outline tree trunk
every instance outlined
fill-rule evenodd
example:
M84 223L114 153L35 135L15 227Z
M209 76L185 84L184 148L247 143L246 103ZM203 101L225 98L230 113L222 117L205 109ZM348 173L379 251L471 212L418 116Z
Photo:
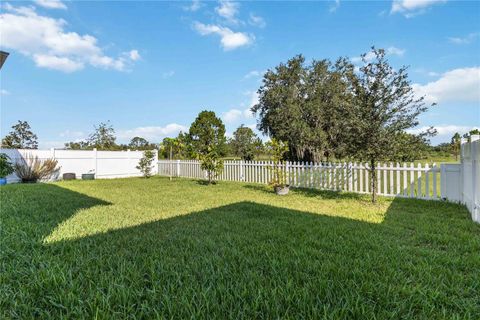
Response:
M370 161L371 179L371 189L372 193L371 196L372 203L375 203L376 201L377 187L377 177L376 172L375 161L373 160Z

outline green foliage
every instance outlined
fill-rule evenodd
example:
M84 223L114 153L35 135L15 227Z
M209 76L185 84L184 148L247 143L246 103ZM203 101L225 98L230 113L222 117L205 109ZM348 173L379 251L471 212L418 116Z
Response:
M109 122L105 123L101 122L98 126L94 126L94 131L85 141L71 142L65 143L65 148L75 150L90 150L94 148L101 150L110 150L108 151L117 150L122 150L121 146L117 145L116 142L115 131L113 127Z
M428 136L435 133L426 132L421 134L416 135L407 133L403 131L397 134L391 145L393 151L391 156L389 160L404 162L412 162L416 160L420 160L428 158L431 148L429 144Z
M37 135L32 132L30 126L27 121L20 121L19 119L18 123L12 126L12 131L6 136L2 140L2 148L13 149L38 149Z
M452 138L450 146L451 152L455 157L456 160L458 160L459 152L460 154L461 141L461 137L459 133L457 131Z
M57 175L60 169L58 165L58 161L54 159L50 159L40 160L37 156L33 156L30 154L25 157L19 158L13 166L15 172L18 177L24 183L35 183L40 180L47 180Z
M189 130L189 134L193 150L197 154L206 154L214 151L221 156L225 155L225 146L226 142L225 133L225 127L221 119L217 117L213 111L202 111L191 125Z
M152 176L152 166L153 162L155 159L155 155L154 151L150 150L145 150L143 154L143 157L139 160L139 164L135 167L139 170L140 170L145 178L148 178Z
M14 172L14 169L10 161L10 158L4 153L0 153L0 178L4 178Z
M94 126L95 131L90 135L87 141L90 146L99 150L115 150L117 147L116 142L115 131L112 125L108 122L106 123L101 123L97 126Z
M242 124L233 134L233 138L231 140L229 144L231 146L233 154L242 158L243 160L250 161L254 159L256 155L260 154L263 150L263 144L262 142L253 131L250 127L246 127Z
M362 195L294 189L286 197L278 197L259 185L225 182L219 187L205 188L194 180L182 179L171 182L166 178L153 177L149 179L140 178L75 181L31 185L13 184L0 189L1 254L0 319L313 319L317 318L350 319L476 319L479 312L480 225L473 223L466 208L460 205L437 201L382 198L374 206Z
M209 184L213 182L223 170L223 162L220 158L225 155L226 148L225 127L221 119L217 117L213 111L201 111L191 126L189 132L189 137L191 144L193 150L201 162L202 169L207 171L207 176Z
M270 169L272 173L272 180L268 183L274 187L283 187L287 185L287 180L285 164L284 159L285 154L289 151L288 146L285 142L283 142L272 137L271 141L266 143L267 149L271 156L272 156L273 164Z
M199 154L199 158L201 166L201 169L207 171L207 180L209 184L214 183L218 177L223 171L223 161L216 152L212 149L211 151L205 153Z
M164 138L160 146L160 154L162 158L169 159L183 159L194 158L195 156L192 150L191 144L190 142L189 135L182 132L180 132L176 138Z
M423 97L417 98L409 81L406 67L402 67L397 70L392 67L386 59L384 50L372 48L367 60L367 54L362 55L363 65L353 79L352 84L355 99L345 125L349 134L348 145L348 151L350 155L358 159L365 160L370 163L370 173L372 197L372 201L375 201L377 191L375 166L378 161L390 159L396 157L397 146L402 142L395 139L404 138L403 131L418 125L418 116L428 110Z
M149 142L145 139L141 137L135 137L133 138L132 138L128 145L128 148L126 149L139 150L151 150L156 148L157 146L154 144Z
M92 150L93 148L94 147L90 145L88 141L78 141L76 142L68 142L64 144L66 150Z
M338 59L336 63L332 63L328 60L314 61L309 65L305 65L305 60L303 56L299 55L278 66L274 70L270 70L265 73L262 87L258 90L260 102L251 109L259 115L259 129L268 136L287 142L290 150L289 158L293 160L312 161L319 161L335 157L340 158L345 155L345 131L344 120L348 115L352 102L351 85L349 81L353 76L353 65L343 58Z
M475 129L471 130L467 133L466 133L462 136L467 139L470 139L471 135L480 135L480 129Z

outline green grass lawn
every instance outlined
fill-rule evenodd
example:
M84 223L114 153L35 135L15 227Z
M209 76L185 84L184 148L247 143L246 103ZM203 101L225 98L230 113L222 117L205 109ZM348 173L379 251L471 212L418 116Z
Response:
M1 188L1 233L0 318L109 319L201 318L206 319L269 319L280 318L303 319L319 318L352 319L480 319L480 226L470 220L468 211L462 206L434 201L381 198L378 204L371 204L368 197L330 192L296 190L284 197L275 196L264 186L224 182L209 186L190 180L173 180L155 177L147 180L139 178L108 180L62 182L49 184L9 185Z

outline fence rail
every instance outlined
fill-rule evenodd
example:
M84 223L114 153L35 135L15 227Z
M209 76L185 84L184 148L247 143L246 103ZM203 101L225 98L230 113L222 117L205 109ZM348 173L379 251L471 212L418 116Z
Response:
M347 191L359 193L371 193L371 187L369 183L370 167L367 163L324 163L302 162L285 162L282 166L288 184L293 187L311 188L324 190ZM409 163L378 163L375 169L377 180L377 190L379 195L427 199L441 199L440 184L440 167L434 164L433 166ZM272 177L272 169L274 165L271 161L225 161L223 171L218 180L268 184ZM201 169L199 160L159 160L158 165L158 175L193 178L206 178L206 172Z

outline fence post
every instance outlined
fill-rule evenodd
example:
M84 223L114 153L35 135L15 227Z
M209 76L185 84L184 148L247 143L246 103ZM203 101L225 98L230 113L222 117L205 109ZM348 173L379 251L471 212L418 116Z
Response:
M51 148L51 158L54 159L55 159L55 148Z
M479 183L480 173L476 170L479 170L480 165L478 157L480 152L478 149L480 142L480 135L471 135L470 139L472 175L471 174L472 184L472 211L471 209L472 219L476 222L480 222L480 214L479 209L480 203L480 195L479 197L480 189Z
M159 150L157 149L155 149L155 162L157 174L158 176L160 173L159 158L159 152L158 154Z
M176 171L177 177L180 177L180 160L176 160Z
M444 164L440 164L440 181L441 187L440 194L441 199L445 200L447 198L446 195L447 180L446 173L446 165Z
M97 169L98 163L97 158L98 160L97 155L97 148L95 148L93 149L94 165L94 172L95 180L98 176Z

